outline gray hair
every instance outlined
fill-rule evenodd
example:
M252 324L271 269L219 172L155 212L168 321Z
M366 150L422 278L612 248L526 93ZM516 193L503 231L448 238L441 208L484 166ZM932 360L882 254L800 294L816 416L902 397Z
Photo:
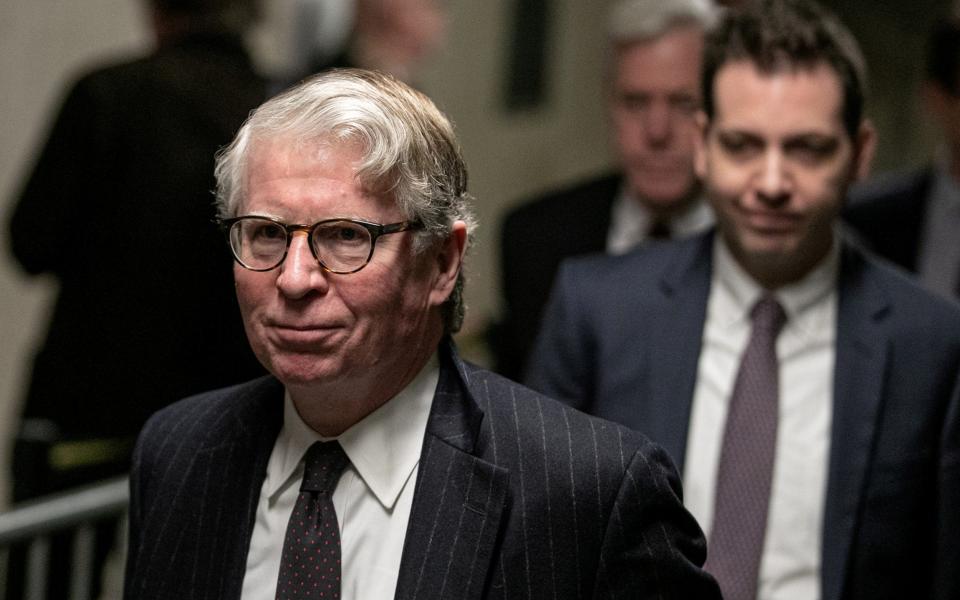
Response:
M245 196L246 169L251 149L258 140L288 138L295 144L340 145L359 148L362 154L357 173L358 181L367 189L392 196L405 219L420 221L424 228L417 233L415 251L420 252L449 236L454 222L460 220L467 224L468 240L476 224L467 187L467 171L450 122L429 98L389 75L358 69L342 69L327 72L309 79L269 100L252 113L231 144L218 153L216 167L218 216L222 219L236 217ZM447 333L459 331L464 315L463 290L464 276L461 268L455 288L444 307L444 326Z
M646 41L659 37L675 26L687 24L695 25L705 31L710 30L718 20L719 12L711 0L621 0L614 5L610 11L608 23L608 37L613 44L620 44Z

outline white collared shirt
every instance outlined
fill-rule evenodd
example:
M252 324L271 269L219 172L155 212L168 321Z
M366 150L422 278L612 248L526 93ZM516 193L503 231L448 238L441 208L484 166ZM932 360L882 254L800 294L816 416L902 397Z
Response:
M836 241L827 257L802 280L774 291L788 317L777 341L780 390L777 440L766 535L761 563L758 600L813 600L820 597L821 538L832 418L839 252ZM750 310L764 291L736 262L718 234L713 248L713 272L688 435L683 480L685 504L698 521L708 538L713 524L717 471L728 406L741 358L751 334Z
M621 187L611 209L611 223L607 238L606 250L608 254L624 254L646 240L651 224L651 214L641 203L631 196L625 187ZM694 199L687 211L675 216L670 222L671 237L675 239L689 236L704 231L713 225L714 219L712 210L702 196Z
M413 498L416 476L428 418L439 376L438 360L436 353L412 382L395 397L340 435L338 439L350 461L337 485L332 498L341 531L342 557L341 598L359 600L394 597L403 546ZM284 401L284 423L273 448L262 487L247 559L241 600L260 600L275 597L283 544L288 521L297 498L303 474L303 455L315 441L329 441L303 423L288 393Z

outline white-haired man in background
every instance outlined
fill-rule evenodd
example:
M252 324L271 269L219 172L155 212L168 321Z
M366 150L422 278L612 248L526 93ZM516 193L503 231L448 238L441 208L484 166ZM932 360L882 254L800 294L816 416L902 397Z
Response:
M702 198L693 167L694 115L700 105L700 71L704 34L716 20L716 9L709 0L624 0L614 5L609 17L610 66L606 80L612 138L618 164L614 171L523 203L506 217L501 234L502 282L506 312L493 340L497 371L515 379L522 375L558 266L564 258L595 252L622 253L652 238L681 237L704 230L713 223L712 213Z

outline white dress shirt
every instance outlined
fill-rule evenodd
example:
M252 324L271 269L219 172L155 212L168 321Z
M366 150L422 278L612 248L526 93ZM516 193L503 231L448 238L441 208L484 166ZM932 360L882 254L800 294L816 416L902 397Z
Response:
M929 198L920 239L917 268L919 279L925 287L947 298L955 299L960 277L960 242L957 237L960 230L960 183L950 174L945 160L940 160L936 166L929 192Z
M836 242L824 261L800 281L775 291L788 319L778 338L776 347L779 364L779 413L775 456L766 534L761 564L758 600L814 600L820 596L821 535L832 417L839 251ZM687 443L683 482L685 504L698 521L708 538L712 527L718 464L728 405L740 362L751 332L750 310L764 291L737 263L717 234L713 252L713 271Z
M439 376L438 358L435 354L418 375L403 391L337 438L351 462L337 484L332 498L341 531L341 598L363 600L394 597L403 546L413 498L417 470L428 418ZM313 442L330 440L319 435L303 422L287 393L284 402L284 423L273 448L261 490L242 589L241 600L262 600L275 598L282 551L287 524L297 498L303 474L303 456Z
M651 214L641 203L631 196L625 188L621 188L611 208L611 224L608 232L606 248L608 254L623 254L646 240L651 224ZM714 220L713 211L702 196L694 199L687 211L676 215L669 223L671 238L681 238L701 232L713 225Z

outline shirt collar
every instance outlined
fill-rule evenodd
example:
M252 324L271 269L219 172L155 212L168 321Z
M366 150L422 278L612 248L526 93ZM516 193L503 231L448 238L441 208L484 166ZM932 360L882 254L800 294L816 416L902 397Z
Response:
M824 259L800 280L777 289L774 294L786 313L788 326L799 332L813 333L822 330L822 320L830 317L826 312L815 309L835 291L839 273L839 231L835 231L831 247ZM748 321L751 309L765 291L742 267L735 259L719 233L714 237L714 267L713 282L717 289L718 300L716 317L726 326L733 326L742 321Z
M942 207L960 208L960 183L950 174L948 161L944 158L936 161L933 171L933 178L929 195L934 203L939 203Z
M284 397L284 422L268 464L266 490L271 499L302 474L302 459L307 449L316 441L338 440L350 460L352 467L385 509L392 508L419 461L427 422L439 376L439 361L436 352L406 388L376 410L335 438L325 438L310 428L299 416L288 393Z
M611 226L608 235L607 248L610 253L617 254L629 251L645 238L651 224L651 215L641 202L631 195L625 185L621 185L611 210ZM703 196L698 196L683 213L674 216L669 223L672 238L685 237L709 228L714 222L712 210Z

